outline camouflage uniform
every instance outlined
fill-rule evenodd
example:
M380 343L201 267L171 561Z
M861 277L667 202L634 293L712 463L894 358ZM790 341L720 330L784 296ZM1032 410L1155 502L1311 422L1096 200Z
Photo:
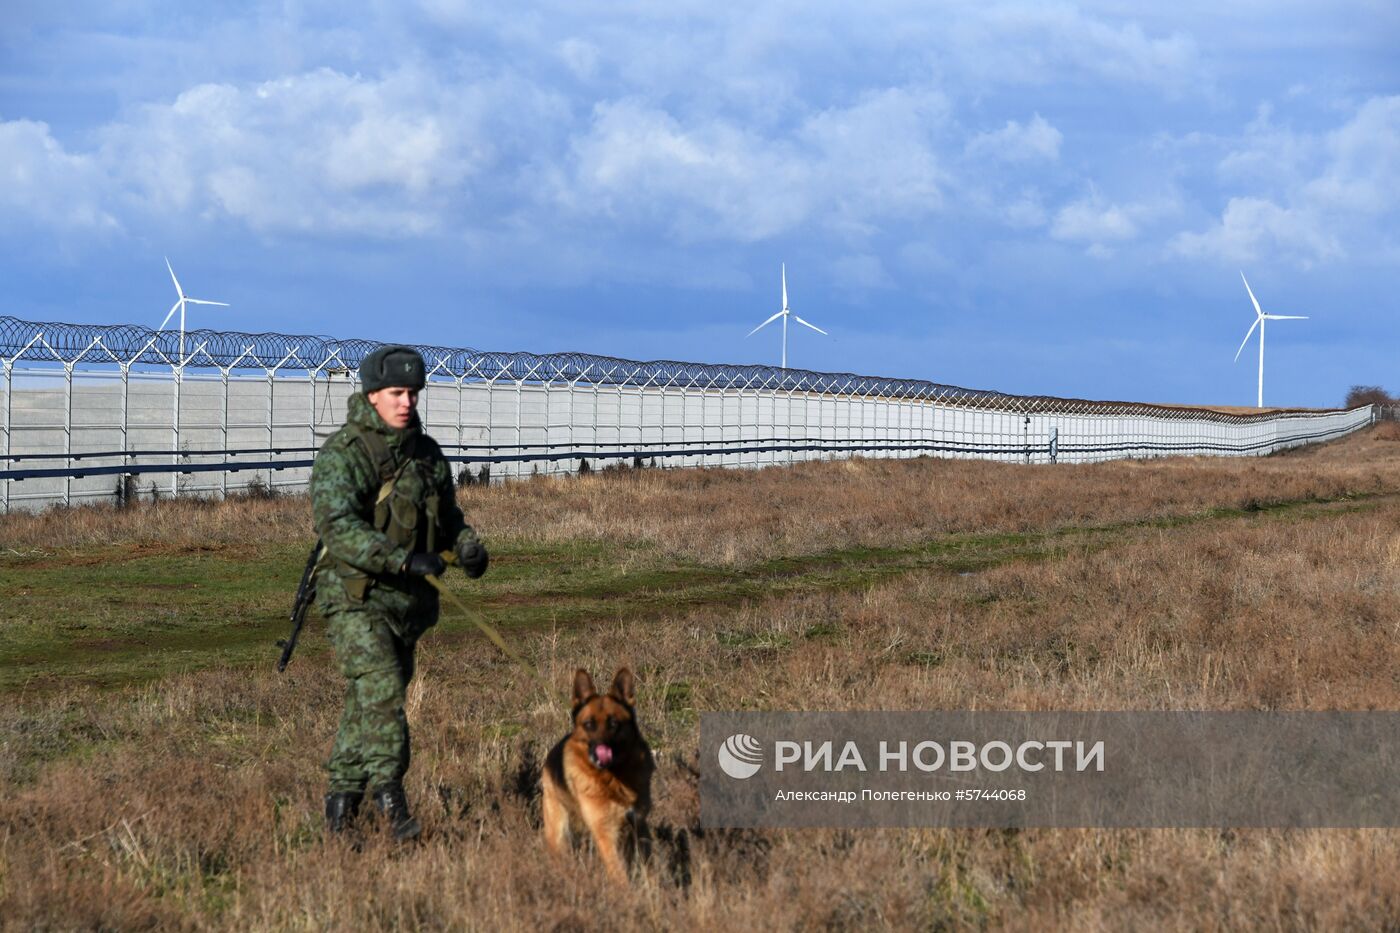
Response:
M474 535L456 503L450 468L437 444L423 432L415 414L409 427L397 431L386 424L362 392L350 396L347 424L323 444L312 469L311 494L314 518L328 557L317 578L318 606L325 617L341 670L347 681L344 711L328 765L331 794L358 794L368 787L398 786L410 762L408 727L404 711L406 691L413 674L416 640L438 620L438 594L425 579L402 572L412 553L443 551ZM392 493L379 502L387 476L393 476Z

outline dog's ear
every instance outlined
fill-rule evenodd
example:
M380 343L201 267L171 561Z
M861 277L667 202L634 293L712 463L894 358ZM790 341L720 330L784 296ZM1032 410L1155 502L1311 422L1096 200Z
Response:
M628 667L622 667L616 674L610 689L610 695L630 707L634 706L635 696L635 683L633 675Z
M590 675L586 670L580 668L576 671L573 686L573 703L575 707L581 706L591 698L597 694L594 684Z

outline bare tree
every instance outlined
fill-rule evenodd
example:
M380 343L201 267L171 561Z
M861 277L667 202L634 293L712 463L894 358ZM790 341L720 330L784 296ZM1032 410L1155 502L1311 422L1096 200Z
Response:
M1353 385L1348 392L1344 404L1344 408L1353 408L1371 404L1389 405L1396 400L1391 398L1382 387L1373 385Z

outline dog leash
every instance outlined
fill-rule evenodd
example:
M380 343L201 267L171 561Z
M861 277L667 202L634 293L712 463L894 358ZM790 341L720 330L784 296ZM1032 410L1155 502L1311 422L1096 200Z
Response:
M547 698L554 699L547 683L536 666L525 659L510 647L496 628L486 621L480 613L470 608L448 589L438 576L429 573L424 578L499 649L509 658L514 661L530 674ZM448 563L455 564L455 553L452 558ZM446 557L450 552L445 552L442 556Z

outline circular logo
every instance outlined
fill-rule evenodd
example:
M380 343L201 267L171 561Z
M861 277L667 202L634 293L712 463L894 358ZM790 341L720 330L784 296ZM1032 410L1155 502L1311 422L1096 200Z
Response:
M760 770L762 759L762 744L750 735L740 733L730 736L721 746L718 752L719 765L725 774L732 778L743 780L751 777Z

